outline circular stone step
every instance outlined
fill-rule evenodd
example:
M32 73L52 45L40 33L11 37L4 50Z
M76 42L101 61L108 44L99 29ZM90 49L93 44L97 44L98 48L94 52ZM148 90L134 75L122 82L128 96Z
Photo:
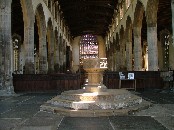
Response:
M72 90L64 92L60 95L59 95L48 101L44 104L41 106L40 110L45 111L50 111L56 113L58 113L69 116L78 116L78 112L80 117L81 116L91 116L112 115L118 115L118 113L124 114L122 113L128 113L133 110L137 110L144 107L149 106L150 106L150 103L146 101L142 100L142 98L133 94L128 91L124 89L107 89L107 91L101 92L87 93L83 90L79 89L81 90Z

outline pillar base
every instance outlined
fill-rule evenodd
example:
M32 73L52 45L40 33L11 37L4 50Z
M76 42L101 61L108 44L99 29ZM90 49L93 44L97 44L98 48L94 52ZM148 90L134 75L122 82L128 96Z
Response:
M0 96L15 96L17 94L13 91L1 90L0 91Z

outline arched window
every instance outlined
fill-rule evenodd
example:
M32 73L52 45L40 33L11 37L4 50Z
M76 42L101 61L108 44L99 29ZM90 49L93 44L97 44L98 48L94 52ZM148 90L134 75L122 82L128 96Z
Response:
M98 58L98 47L97 36L89 34L85 35L83 35L80 42L80 57L81 61L82 59L91 58Z
M17 37L13 37L13 54L14 58L13 56L14 60L14 64L13 62L14 66L14 68L13 68L15 73L18 73L19 72L19 68L20 64L19 63L20 59L19 54L20 43L20 39Z

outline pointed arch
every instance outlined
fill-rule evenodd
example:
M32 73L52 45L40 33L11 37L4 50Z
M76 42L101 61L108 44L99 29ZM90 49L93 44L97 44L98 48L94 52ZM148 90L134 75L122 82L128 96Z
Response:
M42 4L39 4L37 7L35 13L36 11L35 17L36 15L35 20L37 28L34 28L39 30L37 30L39 38L39 43L35 43L38 44L39 44L39 48L38 49L40 50L37 50L39 54L38 53L39 61L38 73L42 74L46 74L48 70L46 69L48 68L47 65L47 53L46 38L46 26L45 17L43 9Z

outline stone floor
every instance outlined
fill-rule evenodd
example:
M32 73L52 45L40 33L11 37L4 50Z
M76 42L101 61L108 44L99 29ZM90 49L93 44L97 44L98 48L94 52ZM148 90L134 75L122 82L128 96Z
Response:
M28 93L24 94L18 93L14 96L10 97L0 97L0 130L174 130L174 92L167 90L143 90L145 91L132 92L136 94L153 103L153 104L150 108L134 113L129 114L131 115L125 116L121 116L99 117L65 117L58 114L54 114L46 112L39 111L42 104L46 101L57 95L56 93Z

